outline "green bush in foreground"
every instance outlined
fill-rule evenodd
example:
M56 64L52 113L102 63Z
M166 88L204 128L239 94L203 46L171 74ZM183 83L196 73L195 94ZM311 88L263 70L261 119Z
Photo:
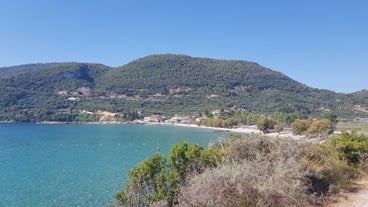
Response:
M329 139L324 143L308 146L304 156L301 160L312 173L310 176L312 184L312 189L310 190L320 195L337 193L342 188L348 186L351 180L363 173L367 173L367 166L368 140L367 136L357 134L354 132L350 133L346 132L342 132L342 133Z
M336 193L344 186L348 184L353 172L345 160L341 160L338 153L334 147L330 145L321 144L317 144L308 146L305 152L304 157L300 160L307 168L310 174L308 176L311 184L309 192L318 196L324 196L330 194Z
M125 189L116 193L115 196L117 206L151 206L158 203L164 203L165 206L173 206L178 203L177 198L180 191L180 187L184 185L191 174L192 175L202 173L204 168L215 167L217 162L220 158L221 154L216 150L211 148L205 149L198 145L190 145L186 142L182 142L170 148L170 152L167 158L157 152L152 158L148 158L141 162L135 167L128 172L128 178L125 184Z
M354 132L350 133L346 132L342 132L341 134L337 136L332 138L326 142L326 144L334 146L338 152L340 159L345 160L349 163L347 164L357 167L356 165L358 165L367 164L362 162L366 157L368 153L368 136L362 135L363 134L358 134Z

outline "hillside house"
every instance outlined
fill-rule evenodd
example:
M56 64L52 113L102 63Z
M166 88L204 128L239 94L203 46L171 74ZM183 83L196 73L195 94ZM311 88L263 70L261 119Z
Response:
M219 109L212 111L212 116L213 114L214 118L220 118L221 114L222 116L222 111Z

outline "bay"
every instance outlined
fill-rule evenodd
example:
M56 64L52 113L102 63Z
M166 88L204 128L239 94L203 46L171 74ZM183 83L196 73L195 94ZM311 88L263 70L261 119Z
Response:
M43 207L70 207L105 206L114 201L114 193L118 190L123 188L128 170L144 159L151 156L159 149L162 154L167 155L171 146L185 140L192 144L198 144L206 147L210 141L216 141L218 137L228 137L229 132L217 132L207 129L179 127L118 124L114 125L74 124L13 124L0 124L0 206L14 207L18 206Z

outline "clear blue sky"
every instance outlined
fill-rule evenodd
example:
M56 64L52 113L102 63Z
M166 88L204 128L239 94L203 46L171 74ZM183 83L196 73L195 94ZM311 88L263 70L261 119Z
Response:
M362 0L282 0L224 1L208 0L143 0L0 0L0 66L7 66L31 63L60 62L70 61L102 63L111 66L120 66L138 58L153 54L170 53L211 58L245 60L256 62L271 69L281 72L298 81L313 87L333 90L339 92L354 92L368 87L368 1Z

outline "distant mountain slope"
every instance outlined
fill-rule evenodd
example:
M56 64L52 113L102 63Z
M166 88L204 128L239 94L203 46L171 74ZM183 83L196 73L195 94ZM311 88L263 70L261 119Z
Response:
M48 63L44 64L38 63L36 64L28 64L15 66L7 67L0 67L0 77L4 78L8 77L15 76L25 73L28 73L35 72L43 70L60 66L65 66L74 64L76 63Z
M20 70L19 67L12 68L15 70L12 76L2 76L4 71L0 71L0 98L0 120L40 121L44 119L51 119L61 109L72 109L75 104L69 101L66 96L57 93L61 91L77 92L77 89L84 87L93 88L95 83L94 79L107 71L109 67L97 64L71 63L50 64L39 65L35 68L33 64L29 70L25 64ZM6 70L11 71L11 67Z
M184 104L192 102L199 107L205 107L201 105L211 105L214 107L236 107L258 112L268 112L277 110L287 112L300 111L304 113L310 113L319 108L329 105L337 105L330 102L337 99L340 95L331 91L314 89L293 80L281 73L265 68L255 63L244 61L238 61L216 60L204 58L194 58L182 55L153 55L132 62L124 66L109 71L99 78L99 86L101 90L114 92L119 94L138 95L144 98L157 94L163 95L161 99L165 98L177 105L180 99ZM173 101L172 97L176 97Z
M207 112L218 108L236 108L258 113L287 112L298 112L306 114L319 113L325 109L339 110L342 115L354 115L354 105L368 105L367 93L341 94L330 91L311 88L292 79L281 73L263 67L255 63L245 61L217 60L205 58L193 58L188 56L167 54L165 55L153 55L138 59L120 67L114 68L99 64L71 63L34 64L3 68L0 68L0 120L34 121L47 120L73 120L80 111L106 110L121 113L133 111L140 111L144 114L160 113L165 114L195 114Z
M296 90L306 90L308 87L297 82L280 73L265 68L255 63L243 61L235 61L217 60L202 58L192 58L188 56L180 55L153 55L132 62L124 66L112 70L105 74L102 79L107 84L103 86L107 90L113 90L116 92L124 92L128 88L138 89L140 88L165 90L174 87L189 87L195 89L208 89L207 93L210 92L218 92L223 89L234 89L238 87L244 87L245 90L250 91L266 90L271 88L275 89L288 91L296 87Z
M12 88L16 89L36 91L51 90L73 90L79 87L85 86L92 87L96 78L107 71L109 67L102 65L93 64L75 63L68 63L64 64L47 64L36 68L31 65L31 69L29 70L25 68L18 71L19 67L15 67L16 72L14 72L12 76L8 76L4 75L5 78L1 76L1 83L4 89ZM0 75L4 74L0 70Z

